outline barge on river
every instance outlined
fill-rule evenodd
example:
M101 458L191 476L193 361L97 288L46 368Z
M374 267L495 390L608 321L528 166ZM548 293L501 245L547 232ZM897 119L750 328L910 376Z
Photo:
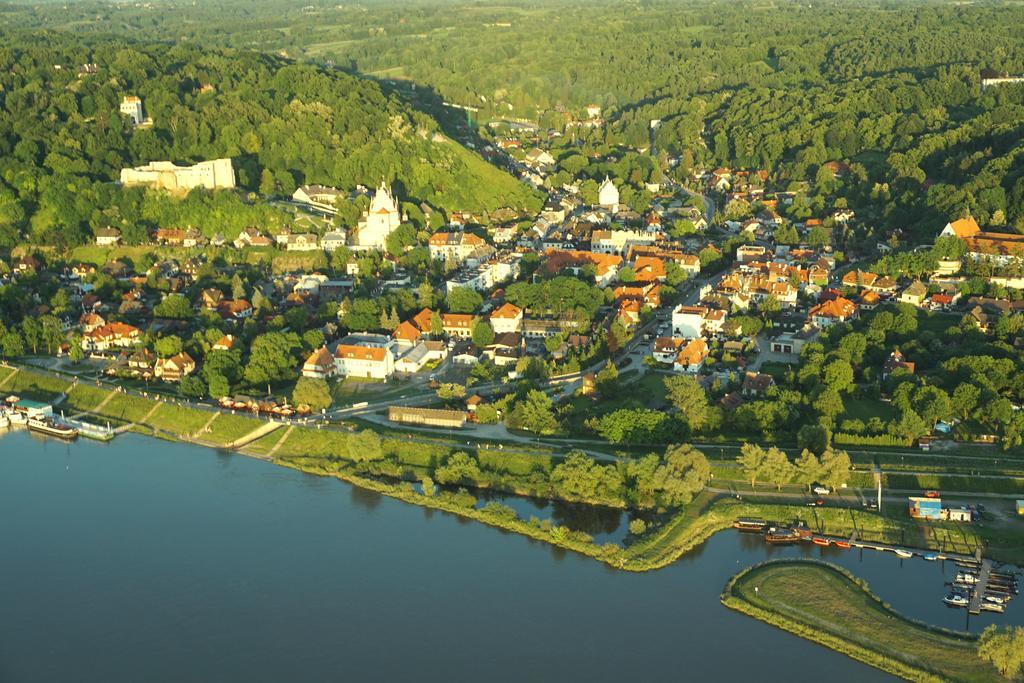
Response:
M59 422L51 418L44 417L42 418L29 418L27 425L30 430L47 435L68 440L72 440L77 438L79 433L77 429L73 427Z

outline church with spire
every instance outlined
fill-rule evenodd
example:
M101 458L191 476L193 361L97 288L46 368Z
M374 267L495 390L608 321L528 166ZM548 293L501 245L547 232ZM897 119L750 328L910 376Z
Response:
M401 225L404 219L390 190L382 180L371 201L370 207L361 217L356 228L354 238L350 247L357 250L384 250L387 236Z
M598 191L599 200L598 202L600 206L607 209L613 213L617 213L619 209L619 200L620 202L619 191L613 182L607 174Z

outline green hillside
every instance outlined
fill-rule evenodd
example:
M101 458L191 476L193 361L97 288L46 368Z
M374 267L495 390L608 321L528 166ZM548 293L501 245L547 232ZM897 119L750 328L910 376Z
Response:
M138 189L124 189L115 184L121 168L164 159L184 163L222 157L233 157L239 183L245 191L286 195L307 182L352 189L358 184L374 186L383 178L392 183L402 201L447 210L481 211L503 207L538 207L539 198L530 189L441 134L436 121L383 92L375 82L270 55L240 50L213 50L187 45L140 44L110 39L76 39L65 34L34 33L6 35L0 53L0 243L14 243L24 232L37 242L77 244L88 239L95 227L121 226L130 242L143 239L147 228L179 221L231 237L247 225L273 225L287 219L283 212L239 193L200 193L181 203ZM119 102L126 93L140 96L153 126L134 130L118 113ZM96 73L78 73L83 64L97 64Z

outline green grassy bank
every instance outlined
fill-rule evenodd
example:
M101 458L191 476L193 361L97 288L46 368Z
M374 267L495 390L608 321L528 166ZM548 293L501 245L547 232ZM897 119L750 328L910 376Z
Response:
M842 568L820 562L805 560L779 560L765 563L746 569L732 578L723 591L722 602L727 606L882 670L909 680L983 682L1004 680L992 666L977 656L977 642L975 636L936 628L904 617L871 593L866 584Z

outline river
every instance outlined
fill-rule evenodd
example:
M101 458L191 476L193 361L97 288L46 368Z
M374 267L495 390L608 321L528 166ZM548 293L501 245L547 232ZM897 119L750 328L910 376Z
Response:
M127 434L108 444L80 441L70 445L18 431L0 436L0 682L9 683L44 681L394 681L569 681L781 679L818 682L825 671L831 682L891 680L884 674L720 606L719 593L729 576L770 552L757 539L726 531L667 569L643 574L616 572L597 562L467 520L395 501L331 479L310 476L242 456ZM942 567L916 559L901 563L896 556L836 551L832 556L863 576L881 596L909 615L961 627L965 612L942 607ZM815 548L774 551L775 555L821 552Z

